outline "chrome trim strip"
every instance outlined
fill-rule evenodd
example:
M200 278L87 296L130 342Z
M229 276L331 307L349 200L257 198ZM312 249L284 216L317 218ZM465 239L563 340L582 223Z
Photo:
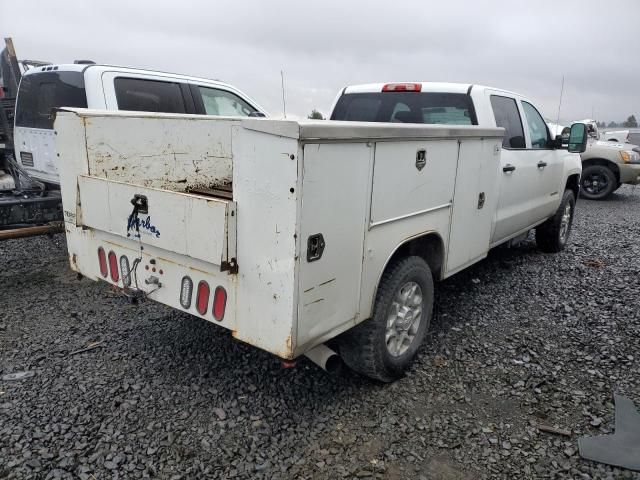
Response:
M408 218L411 217L443 209L452 206L452 202L450 202L445 204L430 208L414 212L400 216L384 220L378 222L374 222L370 223L369 228L370 229L377 226Z

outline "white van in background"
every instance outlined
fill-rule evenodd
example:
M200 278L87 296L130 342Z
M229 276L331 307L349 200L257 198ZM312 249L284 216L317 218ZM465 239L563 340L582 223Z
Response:
M119 110L240 117L263 117L267 114L255 101L233 86L217 81L175 74L114 66L90 64L75 64L48 65L31 69L24 73L17 96L15 120L14 145L16 157L29 175L56 188L59 183L57 154L55 150L53 124L56 109L62 107L78 107L102 110Z

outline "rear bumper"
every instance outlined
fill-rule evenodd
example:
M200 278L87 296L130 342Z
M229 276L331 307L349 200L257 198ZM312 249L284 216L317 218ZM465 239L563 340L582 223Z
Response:
M236 282L233 275L221 272L215 272L216 266L192 259L185 264L185 257L179 258L169 252L147 245L140 249L140 245L136 240L126 239L113 235L89 229L82 231L83 241L78 247L74 239L68 240L71 268L86 277L112 285L125 294L147 298L178 310L201 318L231 330L236 330L235 293ZM224 310L221 315L214 314L213 304L215 289L222 286L226 294ZM181 296L182 282L188 277L191 285L191 292L186 302ZM199 284L206 284L206 296L199 308L198 301ZM107 260L106 271L102 269L98 253L100 249L104 251L104 255ZM126 270L123 270L122 257L126 258ZM112 255L115 261L109 260Z

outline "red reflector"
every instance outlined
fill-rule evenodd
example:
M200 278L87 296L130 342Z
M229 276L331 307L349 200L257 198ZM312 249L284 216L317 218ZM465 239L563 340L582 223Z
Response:
M216 321L221 321L224 317L226 306L227 295L226 291L223 287L219 286L215 289L214 296L213 315Z
M117 259L116 254L112 251L110 251L108 255L108 256L110 275L113 282L118 282L119 278L118 262Z
M200 281L197 288L196 309L201 315L206 314L208 307L210 293L210 289L208 284L204 281Z
M106 278L108 274L108 270L106 256L104 249L101 246L98 250L99 264L100 268L100 272L103 277Z
M422 83L393 83L391 84L387 84L382 87L382 92L420 92L422 87Z

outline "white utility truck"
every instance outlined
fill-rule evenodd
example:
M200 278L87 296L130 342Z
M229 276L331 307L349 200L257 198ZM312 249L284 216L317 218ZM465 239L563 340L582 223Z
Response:
M78 61L73 64L43 65L32 68L25 72L20 83L15 110L14 150L16 159L31 177L43 182L55 189L59 183L58 170L58 158L54 149L53 120L56 107L75 107L101 109L248 117L253 116L265 117L265 113L257 103L237 88L223 82L176 74L110 65L99 65L89 61Z
M335 365L335 352L324 344L330 340L348 365L371 378L389 381L403 374L427 333L433 305L433 280L446 278L485 257L490 247L514 238L537 226L538 240L544 251L561 251L569 236L580 167L579 155L560 148L552 182L528 175L544 171L537 163L549 159L508 157L515 171L502 164L504 129L495 127L223 118L163 114L65 109L58 113L54 126L61 167L60 174L69 257L72 269L91 279L108 282L130 296L154 300L232 330L233 337L289 360L304 354L328 370ZM580 152L586 141L585 126L575 125L569 149ZM489 116L492 110L488 103L475 105L475 115ZM500 198L505 191L510 197L510 204Z

